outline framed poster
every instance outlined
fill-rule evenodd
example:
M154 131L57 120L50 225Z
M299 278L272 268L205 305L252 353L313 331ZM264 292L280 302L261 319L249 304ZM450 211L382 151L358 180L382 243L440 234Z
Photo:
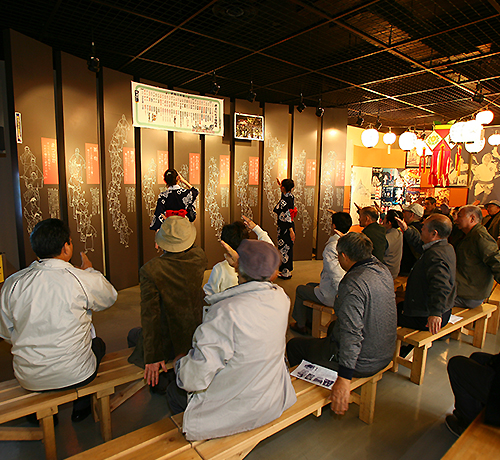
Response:
M235 130L234 135L235 139L246 140L253 140L264 141L264 117L255 115L246 114L235 112Z

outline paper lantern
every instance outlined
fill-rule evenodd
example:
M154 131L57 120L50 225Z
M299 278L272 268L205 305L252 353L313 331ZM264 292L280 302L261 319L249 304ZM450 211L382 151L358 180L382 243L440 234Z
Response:
M423 156L426 152L426 144L424 140L422 139L417 139L415 147L416 147L417 154L420 156Z
M477 153L483 150L483 149L485 145L485 139L479 139L479 140L472 143L465 143L465 147L468 152L471 153Z
M500 145L500 134L499 134L496 132L490 136L489 135L488 142L488 143L493 146L495 146Z
M363 145L368 148L374 147L378 143L379 139L379 134L377 130L372 128L373 129L367 129L362 132L361 136L361 140Z
M396 134L391 132L387 132L383 137L383 142L387 145L393 145L396 140Z
M402 150L409 151L413 149L416 146L417 138L416 134L412 132L407 131L402 134L401 135L399 139L399 145Z
M492 111L488 110L484 110L477 113L475 117L476 121L477 121L483 125L485 125L491 123L494 117L494 115Z
M476 120L468 120L464 125L462 132L463 142L468 143L474 143L481 139L481 133L483 128L481 124Z
M449 133L450 138L452 142L457 143L464 142L463 137L463 131L465 126L465 122L457 122L451 126Z

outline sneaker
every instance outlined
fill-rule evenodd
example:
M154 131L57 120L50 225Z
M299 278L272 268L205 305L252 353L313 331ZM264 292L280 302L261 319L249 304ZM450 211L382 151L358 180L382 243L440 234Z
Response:
M445 421L446 426L451 433L458 437L465 431L465 427L461 426L459 421L455 415L449 414L451 415L446 416Z

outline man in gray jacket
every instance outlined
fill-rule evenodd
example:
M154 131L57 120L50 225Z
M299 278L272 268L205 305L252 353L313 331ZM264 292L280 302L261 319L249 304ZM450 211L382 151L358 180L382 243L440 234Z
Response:
M294 338L287 343L287 352L290 365L294 366L300 363L303 359L328 368L338 371L338 377L332 389L332 410L338 414L342 414L348 409L350 390L350 380L354 377L370 376L384 368L392 360L396 338L396 306L393 280L388 268L371 255L373 248L372 242L364 234L351 232L338 239L337 248L339 263L346 272L339 285L337 297L334 306L337 317L332 330L324 339L308 338Z
M319 284L312 282L305 285L297 285L294 307L292 316L297 322L290 325L290 329L305 335L308 331L307 327L312 321L312 309L304 305L304 301L308 300L328 306L333 306L337 292L339 283L345 273L344 269L339 264L337 253L337 243L340 236L334 231L337 230L343 234L347 233L352 225L352 220L350 214L343 212L338 212L332 214L332 230L333 234L326 243L323 253L323 270L322 270Z

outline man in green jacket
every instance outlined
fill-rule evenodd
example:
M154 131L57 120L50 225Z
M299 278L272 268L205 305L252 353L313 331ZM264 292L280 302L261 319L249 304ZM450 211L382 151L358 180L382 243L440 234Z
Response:
M500 254L496 242L481 223L482 219L482 213L479 207L471 205L467 205L460 208L456 221L458 227L466 236L455 244L455 248L457 259L457 276L458 294L455 305L467 308L474 308L479 305L490 295L494 280L500 282Z

